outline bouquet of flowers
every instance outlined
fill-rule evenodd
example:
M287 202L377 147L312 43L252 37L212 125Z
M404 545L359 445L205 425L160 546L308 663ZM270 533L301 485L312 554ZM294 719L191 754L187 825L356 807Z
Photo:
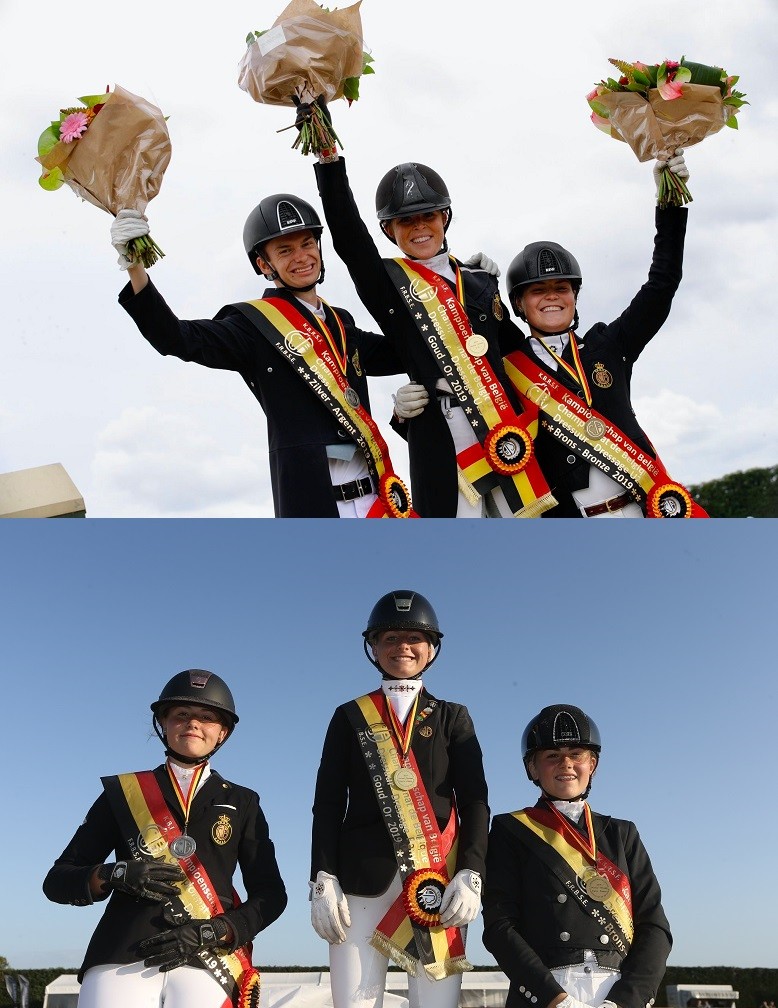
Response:
M122 209L134 209L143 213L148 203L159 191L171 154L171 145L165 119L158 107L116 85L112 92L80 98L81 106L62 109L58 118L39 137L37 160L44 168L38 183L47 191L53 191L66 184L80 197L114 216ZM130 241L129 252L147 268L164 254L149 235Z
M615 139L627 142L641 162L670 156L677 147L689 147L726 126L737 128L737 114L745 102L743 93L733 89L739 79L720 68L687 61L684 56L680 62L667 60L660 64L629 63L615 59L608 60L621 72L618 80L610 77L599 82L587 96L592 122ZM680 206L693 200L684 181L665 168L660 181L659 206Z
M359 80L362 75L374 73L371 56L364 49L359 8L361 0L346 9L331 11L318 5L314 0L292 0L269 30L250 32L247 38L247 49L240 64L238 84L258 102L272 105L295 106L298 110L296 123L301 131L292 146L301 148L303 154L333 150L340 142L323 107L316 99L321 98L325 103L343 97L350 103L359 97Z

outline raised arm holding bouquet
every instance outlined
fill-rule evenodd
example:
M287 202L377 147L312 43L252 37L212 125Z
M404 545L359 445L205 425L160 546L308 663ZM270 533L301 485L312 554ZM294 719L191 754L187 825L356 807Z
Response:
M737 114L745 102L743 93L734 89L739 79L720 68L687 61L684 57L680 62L667 60L660 64L629 63L614 58L608 61L621 71L619 79L608 78L601 81L587 96L593 124L614 138L627 143L641 162L659 158L665 160L679 147L688 148L727 126L738 129ZM659 193L659 207L685 204L693 200L687 186L668 170L661 173Z
M270 282L261 297L222 307L213 319L185 321L176 317L139 263L128 267L129 281L118 299L150 344L160 353L214 368L239 372L267 417L273 499L276 517L413 517L409 494L393 469L386 443L371 416L366 375L395 374L403 369L384 336L360 330L347 310L329 306L318 293L324 274L320 243L323 228L314 207L296 195L283 193L265 197L249 215L242 233L245 251L253 271ZM148 227L144 219L129 216L116 220L111 230L112 244L119 246Z
M362 75L373 73L372 58L364 49L359 11L360 1L342 10L326 10L312 0L292 0L269 30L250 32L247 37L247 50L240 64L238 85L260 103L296 107L296 120L287 127L298 126L298 132L292 148L300 148L303 155L335 152L339 139L317 98L327 102L343 97L350 103L359 97L359 80Z
M60 119L52 122L39 138L37 160L44 168L39 182L46 191L53 191L66 184L81 198L122 220L128 217L143 221L142 226L121 242L120 263L123 269L136 262L150 267L164 254L150 236L144 214L149 201L158 194L171 154L171 145L165 119L160 110L149 102L116 85L113 90L100 95L81 98L82 106L60 110Z
M577 302L583 275L575 256L559 244L548 240L533 241L515 256L507 272L509 299L516 315L529 326L527 337L515 326L502 344L507 375L527 411L536 410L540 420L536 449L540 464L560 504L546 517L707 517L682 485L671 479L635 414L630 397L634 362L666 320L681 277L688 209L667 204L656 208L654 252L647 280L620 316L608 324L599 321L580 336ZM668 171L683 184L689 175L680 147L669 158L654 162L657 201L664 171Z
M450 254L446 234L452 217L451 200L445 182L434 169L419 163L403 163L390 168L378 184L375 209L385 238L398 247L399 256L383 258L358 212L342 158L334 151L321 153L315 166L320 196L336 250L347 267L364 306L397 347L412 382L397 393L395 426L408 440L412 490L416 507L422 517L535 517L555 504L532 451L536 424L523 415L520 400L506 380L499 347L502 328L514 326L499 297L495 264L478 255L463 263Z

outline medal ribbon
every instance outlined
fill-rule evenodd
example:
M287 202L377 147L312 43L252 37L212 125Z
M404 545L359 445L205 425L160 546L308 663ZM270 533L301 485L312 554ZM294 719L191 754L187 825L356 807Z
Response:
M180 805L184 818L184 835L187 835L187 831L191 805L197 790L200 780L207 764L203 763L196 767L190 782L187 795L184 796L176 776L172 769L169 759L165 762L167 771Z
M410 745L415 724L416 713L419 699L418 692L408 713L404 726L400 721L395 712L391 702L385 700L385 706L390 723L401 753L403 757L407 756Z
M282 298L267 298L243 303L252 307L268 325L260 325L256 313L247 314L273 346L286 358L362 451L383 507L370 509L370 517L418 517L412 509L409 492L394 471L386 443L373 419L362 404L353 407L346 396L350 390L345 375L345 357L339 354L332 336L324 323L317 319L321 329L313 326L295 306ZM339 325L345 351L345 331L337 314L332 311Z
M590 387L583 368L574 331L572 329L568 335L575 368L571 368L564 359L553 350L545 341L540 334L533 334L533 338L538 340L549 354L572 378L578 382L583 390L587 406L591 406L592 398Z
M587 872L593 869L600 875L607 879L611 886L611 894L602 904L612 915L626 939L631 943L634 933L630 879L619 867L597 850L589 806L584 803L584 812L588 838L583 836L550 802L518 812L512 813L515 818L553 848L574 872L579 880L584 879Z
M580 458L604 472L627 491L636 503L645 508L648 517L668 517L659 508L663 495L671 493L685 503L685 517L708 517L706 512L694 502L685 488L670 478L661 460L649 456L604 416L566 388L522 351L514 351L504 359L507 376L525 404L535 404L542 414L542 425L560 443L571 450ZM585 426L592 420L599 421L605 433L599 438L589 437Z
M478 441L468 452L466 477L482 496L497 485L502 489L514 514L519 517L534 517L556 505L532 450L532 438L537 429L537 411L534 407L521 416L516 413L501 383L496 377L486 356L476 358L467 350L466 343L473 333L464 304L464 290L460 272L454 263L457 280L455 295L447 281L419 262L399 258L384 261L389 277L403 298L420 335L431 351L443 376L449 383L459 406L464 409ZM497 465L491 446L506 428L519 432L525 445L525 465L517 472L504 471Z
M131 824L132 832L125 838L135 859L144 859L135 838L155 826L165 846L159 845L159 855L164 862L179 865L187 877L187 882L178 883L180 894L169 901L174 913L183 921L211 918L223 912L223 907L205 868L196 854L178 860L169 852L169 844L182 834L170 810L152 770L103 778L106 793L122 828ZM256 1008L259 997L259 975L251 963L251 945L226 953L218 953L213 949L203 949L196 953L203 965L219 984L234 1008Z
M419 869L429 869L448 882L456 864L458 826L454 808L445 830L441 833L414 754L409 748L404 754L394 734L391 718L392 708L381 690L354 700L349 707L349 718L357 733L358 741L372 781L382 817L393 843L398 869L404 889L377 926L370 944L404 969L415 972L417 963L421 962L429 976L436 980L472 969L465 956L461 929L422 925L409 918L405 900L405 881ZM416 778L416 785L407 791L394 785L393 774L402 767L412 770ZM426 709L420 716L408 718L408 736L426 714Z

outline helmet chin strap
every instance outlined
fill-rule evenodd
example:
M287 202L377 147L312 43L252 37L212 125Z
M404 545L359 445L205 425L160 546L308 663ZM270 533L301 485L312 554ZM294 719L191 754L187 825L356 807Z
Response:
M576 802L587 799L591 789L591 779L586 788L582 793L575 797L569 798L561 798L552 794L551 794L541 787L542 796L550 801L555 802ZM540 786L538 782L534 782Z
M201 757L192 757L177 753L169 747L167 739L159 724L155 714L153 720L153 727L155 732L165 748L164 753L166 757L174 759L181 763L195 766L207 762L221 747L227 740L231 733L231 729L227 731L227 735L206 755Z
M165 750L165 756L181 763L194 766L207 762L216 750L205 756L197 758L193 757L185 756L176 752L168 747Z
M419 679L431 666L435 662L440 652L441 648L440 639L437 645L433 644L434 652L433 656L422 671L416 675L411 677L396 677L384 671L378 662L371 653L367 639L363 637L363 649L367 658L381 673L382 679L387 680L399 681L402 679Z

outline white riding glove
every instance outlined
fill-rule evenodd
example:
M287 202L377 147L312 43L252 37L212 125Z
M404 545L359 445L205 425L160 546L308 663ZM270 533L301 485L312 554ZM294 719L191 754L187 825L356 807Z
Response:
M440 913L440 924L445 927L461 927L472 922L478 914L481 904L481 878L477 872L468 869L464 869L457 872L444 891L441 902Z
M399 388L397 392L393 397L394 401L394 412L401 419L406 420L420 415L429 402L429 395L426 389L421 385L411 382Z
M563 1001L562 1000L555 1008L592 1008L589 1004L581 1001L568 994Z
M331 944L339 944L345 941L346 937L345 929L351 926L351 919L347 900L336 877L323 871L318 871L315 883L311 881L311 920L313 928L320 937Z
M150 230L147 218L139 211L132 209L123 209L118 212L111 226L111 243L119 254L118 263L120 269L125 270L133 263L128 251L128 242L132 239L148 235Z
M672 172L679 177L685 179L689 179L689 172L683 155L684 151L683 148L677 148L673 154L665 160L661 159L656 159L653 169L653 173L658 197L659 191L659 187L662 170L666 167Z
M496 277L500 276L500 270L496 263L482 252L477 252L464 262L463 265L473 268L479 268Z

